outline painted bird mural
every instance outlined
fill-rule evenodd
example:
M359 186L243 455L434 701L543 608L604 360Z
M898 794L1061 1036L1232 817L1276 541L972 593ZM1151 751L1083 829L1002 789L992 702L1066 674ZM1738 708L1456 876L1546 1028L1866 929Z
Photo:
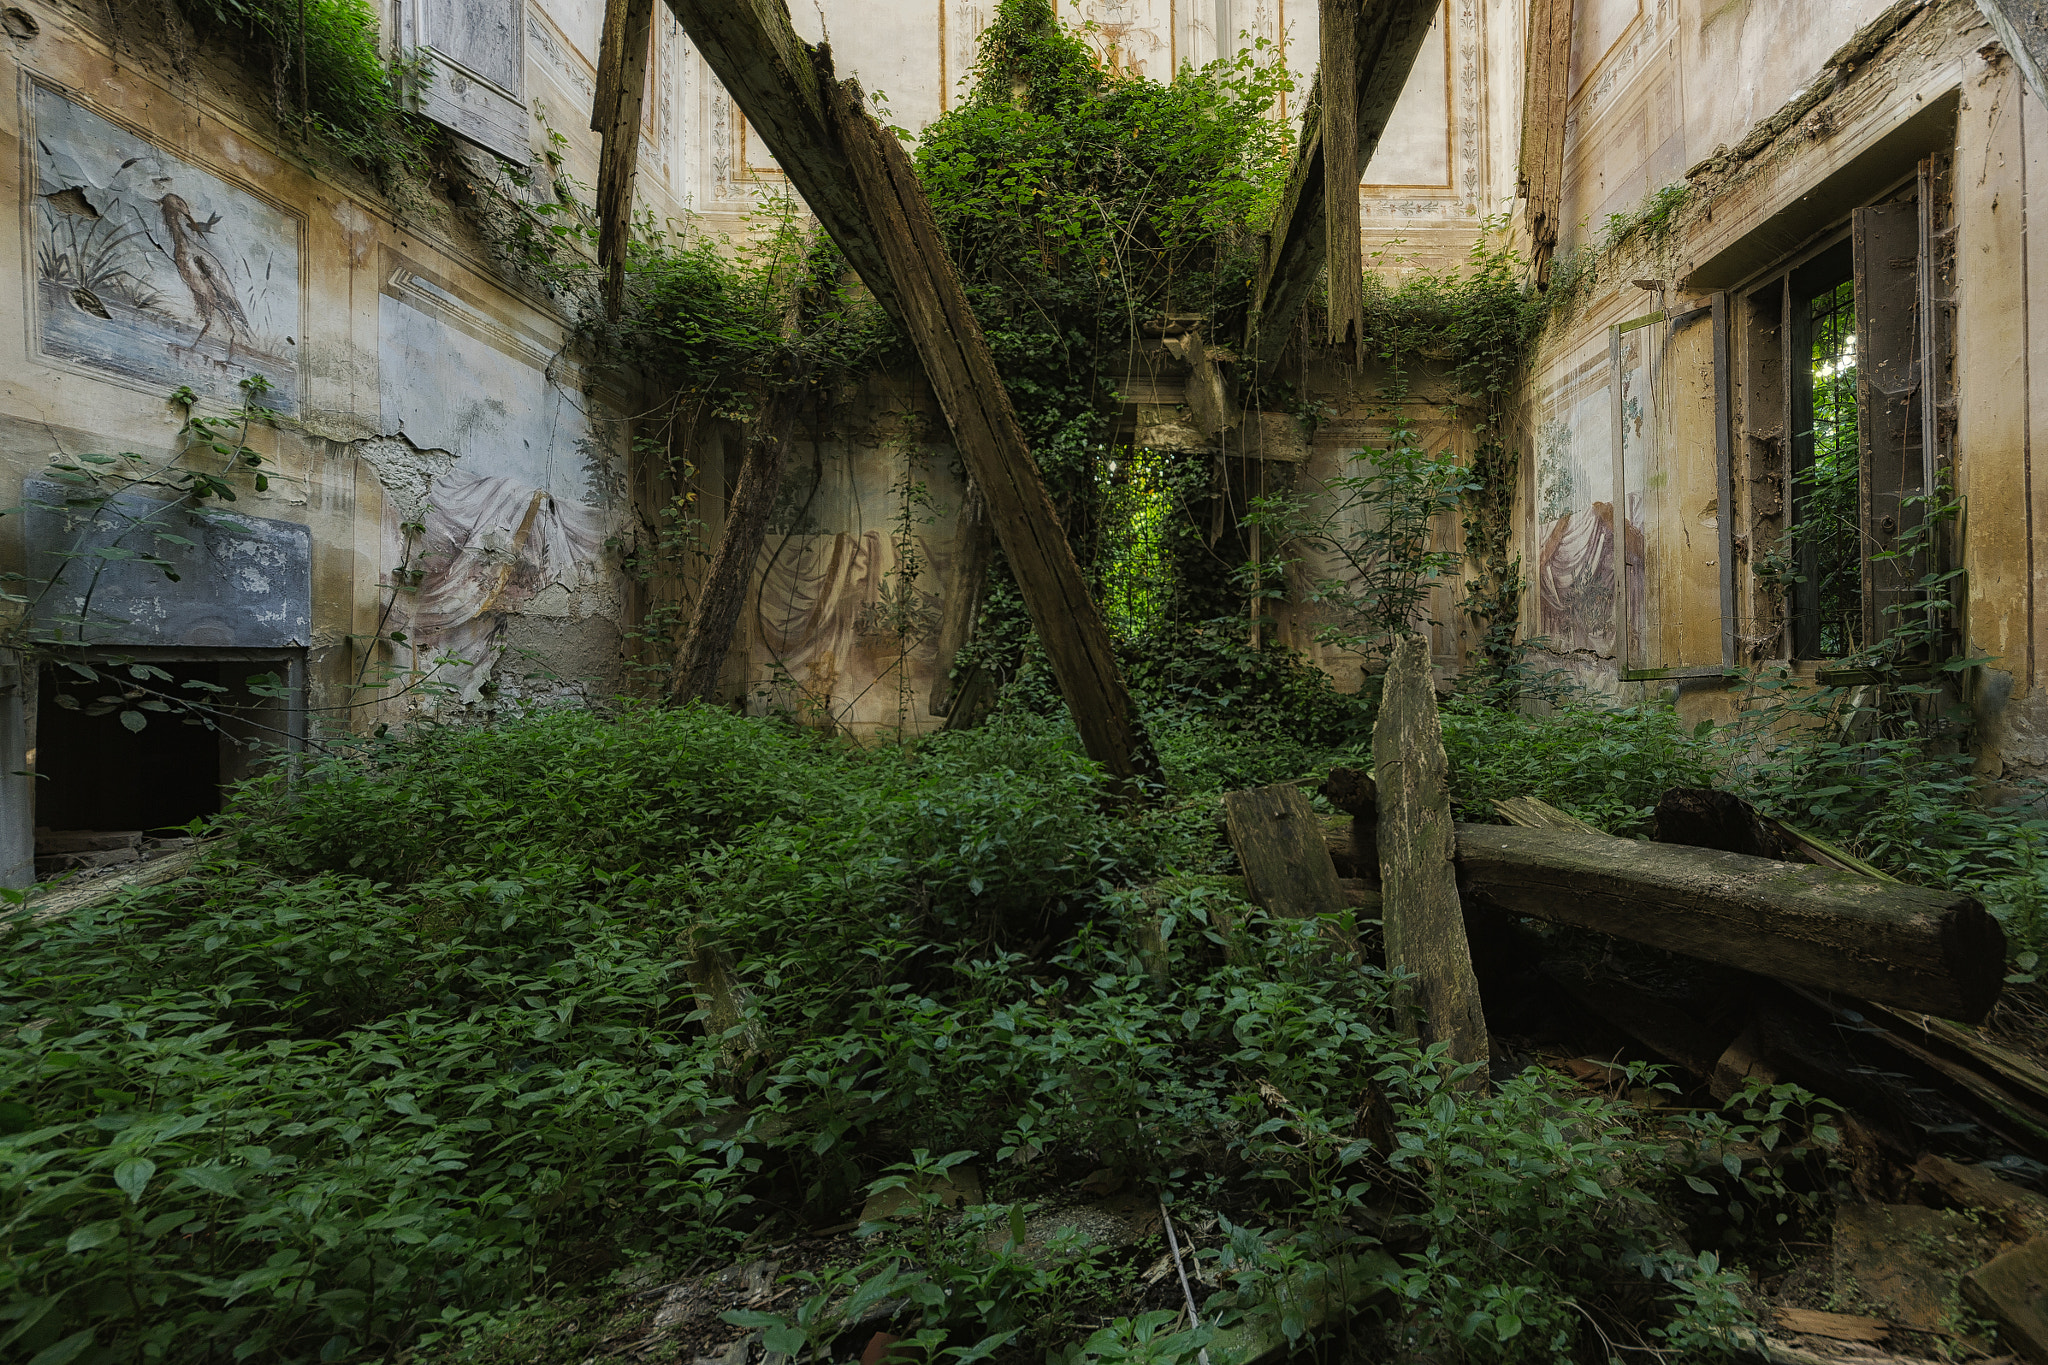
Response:
M173 247L172 255L176 270L191 296L204 325L189 349L194 352L218 323L228 336L228 358L232 360L236 334L249 335L251 329L225 266L205 243L205 237L220 220L217 213L204 223L197 221L190 204L177 194L165 193L159 204Z

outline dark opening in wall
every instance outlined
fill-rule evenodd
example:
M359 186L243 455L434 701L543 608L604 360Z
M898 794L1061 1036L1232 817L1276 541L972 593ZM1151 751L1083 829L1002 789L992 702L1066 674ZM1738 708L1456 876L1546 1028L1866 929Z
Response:
M146 858L181 826L222 809L224 787L251 774L288 734L291 706L270 692L291 673L288 663L269 659L181 658L134 659L153 670L145 680L132 680L128 662L93 662L94 680L60 664L45 665L38 678L33 759L38 872L44 875ZM209 725L179 703L158 698L190 699L205 706ZM138 730L123 720L123 711L138 713L144 722Z

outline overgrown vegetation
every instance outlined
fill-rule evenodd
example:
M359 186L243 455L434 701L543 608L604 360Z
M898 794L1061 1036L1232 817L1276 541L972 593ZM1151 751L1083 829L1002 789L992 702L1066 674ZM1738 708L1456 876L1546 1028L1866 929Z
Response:
M530 716L483 730L428 726L248 789L205 875L56 920L12 926L0 975L0 1348L40 1361L458 1358L486 1351L527 1301L659 1258L675 1275L848 1218L871 1189L907 1184L914 1217L873 1229L815 1273L810 1305L761 1318L780 1349L846 1351L858 1303L895 1302L881 1321L936 1354L1023 1361L1083 1341L1076 1359L1108 1358L1142 1335L1148 1360L1191 1360L1213 1332L1264 1322L1285 1336L1308 1329L1283 1292L1304 1267L1338 1255L1380 1287L1375 1321L1473 1360L1564 1359L1606 1330L1714 1355L1741 1316L1738 1276L1632 1204L1725 1221L1726 1202L1800 1216L1771 1165L1722 1167L1727 1145L1800 1128L1796 1094L1723 1114L1660 1115L1525 1074L1481 1099L1393 1026L1385 974L1330 949L1314 923L1267 920L1210 876L1225 856L1201 806L1105 816L1101 780L1058 726L1022 715L905 750L842 748L805 731L695 708ZM1020 1234L1051 1194L1096 1171L1192 1217L1206 1209L1204 1332L1164 1333L1133 1306L1160 1238L1043 1252ZM954 1160L978 1164L985 1198L961 1223L918 1201ZM1384 1230L1389 1207L1419 1211L1399 1236Z
M310 146L374 174L388 193L425 178L430 153L441 141L439 130L410 111L407 94L434 79L431 64L423 55L387 56L381 43L378 11L368 0L165 0L158 4L120 3L109 10L120 30L136 26L158 38L179 70L188 72L200 50L223 57L263 77L269 104L280 125Z

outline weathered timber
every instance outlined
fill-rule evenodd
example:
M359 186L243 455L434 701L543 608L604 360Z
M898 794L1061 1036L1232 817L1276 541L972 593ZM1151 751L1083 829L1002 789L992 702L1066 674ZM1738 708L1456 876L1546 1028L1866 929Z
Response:
M1899 1017L1881 1006L1862 1001L1846 1001L1793 987L1784 988L1831 1024L1853 1032L1860 1040L1881 1045L1891 1053L1887 1063L1892 1071L1914 1071L1960 1107L1970 1112L1986 1129L1999 1134L2011 1145L2033 1153L2048 1153L2048 1109L2022 1088L2007 1085L2000 1077L1927 1044L1932 1038L1916 1029L1887 1027Z
M2021 1241L2048 1232L2048 1199L2003 1180L1982 1166L1966 1165L1932 1154L1923 1155L1913 1166L1913 1177L1958 1205L1988 1213L2000 1221L2008 1234Z
M160 885L191 874L204 859L219 852L222 841L214 840L135 865L133 870L45 888L32 888L24 906L0 911L0 932L48 920L113 900L126 891Z
M1357 166L1368 167L1438 10L1438 0L1365 0L1356 6L1349 62L1325 49L1323 75L1307 109L1297 151L1272 224L1247 323L1246 357L1262 376L1271 373L1300 306L1311 293L1325 261L1326 219L1322 91L1339 79L1346 65L1353 78Z
M1539 287L1546 287L1561 225L1561 203L1574 0L1532 0L1528 13L1524 71L1523 113L1518 192L1525 200L1533 266Z
M1033 459L1000 374L954 269L903 142L875 121L856 81L827 85L829 115L896 284L908 332L971 475L981 489L989 516L1087 753L1133 796L1140 782L1158 783L1161 773L1115 661L1111 640Z
M994 536L978 486L970 480L959 519L955 553L955 590L947 596L937 638L936 680L927 703L930 715L945 717L951 713L968 679L952 676L960 650L968 641L981 604L983 587Z
M1323 797L1346 815L1325 821L1326 841L1340 874L1365 878L1377 886L1379 874L1377 843L1378 808L1376 788L1372 774L1349 768L1332 768L1321 789Z
M1272 915L1293 918L1307 918L1340 911L1349 904L1325 846L1322 823L1300 790L1289 783L1227 794L1222 798L1229 836L1245 875L1248 898Z
M1328 341L1342 351L1348 363L1359 363L1363 329L1362 228L1359 192L1361 175L1356 108L1358 91L1349 71L1360 13L1359 0L1320 0L1321 72L1333 78L1320 82L1327 269Z
M792 28L784 0L667 0L669 8L709 67L774 154L777 163L880 305L900 324L905 320L896 285L856 184L827 121L825 86L830 80L830 59L821 50L819 63Z
M1462 824L1458 828L1458 882L1464 892L1520 914L1588 928L1803 985L1972 1022L1983 1019L1998 995L2003 978L2004 932L1978 902L1961 894L1885 883L1833 869L1565 831Z
M1563 829L1589 833L1604 833L1586 822L1531 795L1492 801L1495 810L1507 823L1520 827Z
M2037 1237L1965 1274L1959 1283L1963 1298L1999 1323L2001 1340L2032 1365L2048 1365L2048 1237Z
M1798 861L1798 849L1745 801L1734 793L1704 788L1672 788L1661 796L1654 810L1652 838L1661 843L1720 850L1781 861Z
M1491 1048L1468 943L1454 859L1457 849L1447 784L1448 763L1442 742L1427 638L1409 634L1394 649L1372 738L1378 811L1377 843L1381 865L1382 917L1388 967L1410 971L1414 1004L1420 1012L1419 1035L1425 1043L1444 1041L1454 1061L1486 1063ZM1468 1083L1484 1088L1488 1080L1482 1068Z
M668 0L670 8L805 201L876 298L905 329L976 484L1087 753L1128 793L1160 775L1116 665L1109 636L1037 470L998 370L947 252L904 145L874 119L857 82L835 80L827 47L809 48L795 35L783 0Z
M2019 68L2037 102L2048 103L2048 0L1977 0L1977 7L1990 23L2004 46Z
M2006 1092L2040 1114L2048 1114L2048 1072L2029 1057L1989 1040L1973 1027L1923 1014L1900 1013L1880 1005L1859 1002L1866 1013L1889 1031L1960 1066L1966 1067L1999 1085Z
M1842 1314L1827 1311L1780 1307L1773 1311L1778 1326L1788 1331L1842 1341L1861 1342L1876 1342L1884 1340L1892 1328L1886 1320L1867 1316Z
M713 700L780 487L782 464L792 424L786 405L772 394L764 398L749 431L737 485L731 498L723 530L690 615L679 637L668 690L668 701Z
M1731 1008L1700 1009L1694 1001L1668 998L1645 988L1604 963L1553 961L1544 963L1542 975L1584 1009L1655 1052L1702 1077L1709 1077L1741 1027L1740 1018L1741 999L1718 1002Z
M597 203L599 227L598 260L604 270L603 297L608 317L617 318L622 303L624 267L629 236L654 0L607 0L591 128L601 134Z

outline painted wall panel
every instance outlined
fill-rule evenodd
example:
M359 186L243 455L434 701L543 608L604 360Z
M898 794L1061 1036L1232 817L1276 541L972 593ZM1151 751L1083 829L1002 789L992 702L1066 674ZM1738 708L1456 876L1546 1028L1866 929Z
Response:
M35 173L28 189L29 283L36 347L41 353L165 392L182 384L209 398L240 402L238 383L260 373L272 386L263 403L285 413L297 411L301 316L300 249L304 218L177 157L56 89L35 82L29 97Z
M30 553L30 577L50 586L36 591L35 619L38 627L74 643L102 646L163 646L281 648L309 645L312 631L312 538L304 524L251 516L219 501L180 507L132 490L103 500L72 502L73 485L31 478L24 483L24 533ZM100 558L106 550L121 555L149 555L167 562L170 571L138 558Z

